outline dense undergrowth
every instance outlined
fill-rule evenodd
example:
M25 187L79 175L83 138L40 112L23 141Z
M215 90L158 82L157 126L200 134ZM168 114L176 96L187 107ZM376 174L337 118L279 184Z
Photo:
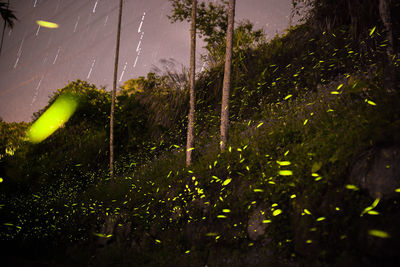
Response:
M227 151L219 153L219 114L223 73L222 64L200 74L196 84L196 139L194 164L186 168L184 162L184 150L188 101L187 88L179 89L171 85L171 77L152 74L126 83L118 95L116 114L116 152L117 179L111 184L108 175L108 114L110 94L82 81L73 82L52 96L48 106L63 92L73 92L80 97L79 109L66 125L39 145L29 144L23 137L27 124L16 125L1 122L2 135L0 173L3 180L0 189L1 241L8 246L11 260L22 258L27 262L35 261L50 264L110 266L115 265L236 266L303 265L316 266L356 264L371 265L390 264L399 260L395 252L400 233L392 222L398 222L399 197L384 199L370 197L369 192L352 183L349 175L356 158L367 149L400 145L399 92L388 92L384 87L384 57L387 43L379 28L367 28L356 43L347 27L340 27L328 32L319 32L307 23L292 28L283 36L277 37L270 42L236 51L233 72L230 139ZM399 59L394 57L393 61L398 74ZM47 107L33 116L38 118ZM376 205L365 212L372 202Z

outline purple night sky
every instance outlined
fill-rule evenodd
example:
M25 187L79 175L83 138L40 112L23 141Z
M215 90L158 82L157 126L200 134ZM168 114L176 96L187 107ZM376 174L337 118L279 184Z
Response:
M18 19L13 29L6 28L2 53L0 57L0 116L7 122L30 121L32 114L46 105L52 92L77 79L85 80L98 86L105 86L109 91L112 87L113 72L119 0L10 0L10 7L15 13ZM154 65L160 67L159 60L172 58L181 64L188 66L190 50L190 32L188 23L170 23L166 16L172 11L168 0L125 0L123 10L118 77L118 85L129 79L146 75ZM255 25L255 29L263 28L269 39L288 27L292 0L237 0L235 22L248 18ZM40 27L36 24L36 20L50 21L59 24L59 28L51 29ZM203 43L197 41L197 71L200 71L203 64L200 59ZM181 70L179 64L176 70Z

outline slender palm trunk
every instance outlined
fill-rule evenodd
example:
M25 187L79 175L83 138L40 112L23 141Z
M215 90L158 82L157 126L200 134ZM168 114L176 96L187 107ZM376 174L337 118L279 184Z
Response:
M231 81L232 55L233 40L234 26L235 4L235 0L230 0L229 2L228 25L226 41L226 47L225 66L223 84L222 98L221 113L221 128L220 126L221 134L221 138L220 147L222 153L224 151L228 140L229 120L229 98Z
M115 55L114 76L112 94L111 102L110 123L110 174L111 182L113 182L114 178L114 147L113 143L114 135L114 111L115 105L116 85L117 81L118 61L119 56L120 36L121 26L122 10L123 0L120 0L119 12L118 27L117 33L116 50Z
M191 17L192 15L191 30L191 44L190 67L190 108L188 118L187 144L186 149L187 147L186 154L186 164L187 166L191 165L192 161L192 152L194 144L194 127L195 105L195 93L194 89L195 83L195 63L196 41L196 18L197 0L193 0L192 7L192 12Z
M3 27L1 40L0 49L0 55L1 55L3 43L4 34L6 26L6 22L4 21Z

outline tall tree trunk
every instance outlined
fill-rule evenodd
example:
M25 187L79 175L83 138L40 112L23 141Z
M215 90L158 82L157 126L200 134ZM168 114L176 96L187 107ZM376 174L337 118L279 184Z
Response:
M4 35L6 27L6 20L4 20L3 28L2 33L0 48L0 55L1 55L3 43ZM7 2L7 10L9 7L9 0Z
M393 43L393 38L392 23L390 9L391 0L379 0L379 11L381 19L385 28L386 34L386 38L388 41L388 45L386 48L386 52L387 56L386 59L387 63L385 69L384 78L386 90L390 93L394 92L396 80L393 62L392 58L394 54Z
M117 80L118 62L119 56L120 36L121 26L122 12L123 0L120 0L119 12L118 27L117 31L116 50L115 55L114 76L112 94L111 102L110 123L110 174L111 182L114 182L114 147L113 143L114 135L114 114L115 102L116 88Z
M190 67L190 108L188 118L188 125L187 136L186 165L189 166L192 162L192 152L194 144L194 127L195 105L195 87L194 89L195 83L195 63L196 41L196 18L197 0L193 0L192 7L192 13L191 15L192 19L191 26L191 44Z
M226 47L225 66L224 75L222 96L221 115L221 128L220 126L221 134L221 138L220 147L222 153L224 151L228 140L229 120L229 99L231 80L232 54L234 27L235 4L235 0L229 0L228 21L228 25L226 41Z
M4 20L4 24L3 27L1 40L0 49L0 55L1 55L3 43L4 34L6 26L6 22Z

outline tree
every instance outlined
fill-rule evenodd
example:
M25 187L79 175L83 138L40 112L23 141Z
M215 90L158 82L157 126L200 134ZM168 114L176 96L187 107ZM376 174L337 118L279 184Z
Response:
M215 45L220 42L220 40L224 38L226 34L228 21L226 2L222 0L222 4L216 4L211 2L207 5L203 2L197 5L196 12L196 28L201 38L204 37L204 41L206 42L206 47L205 47L208 51L212 50ZM179 21L186 21L191 22L192 4L192 0L170 0L173 10L173 14L170 16L168 16L172 23Z
M237 66L241 64L240 68L246 68L242 61L248 54L248 52L256 47L265 41L263 30L253 30L253 25L249 20L245 20L235 24L237 25L234 30L232 62L233 66ZM226 36L224 36L219 43L214 44L213 49L209 50L207 56L203 56L203 60L205 60L210 68L216 67L222 62L224 62L226 49Z
M2 34L0 48L0 54L1 54L3 42L4 34L6 26L8 25L8 27L12 28L14 25L14 21L17 20L16 16L15 16L13 11L9 9L9 0L7 2L7 4L0 1L0 10L1 16L4 21Z
M114 133L114 114L115 102L116 88L117 78L118 62L119 54L120 38L121 24L122 12L123 0L120 0L119 12L118 27L117 31L116 50L115 55L114 76L112 93L111 102L110 123L110 177L112 182L113 182L114 176L114 147L113 143Z
M190 108L188 118L187 142L186 151L186 165L189 166L192 161L192 152L194 144L194 127L195 105L195 93L194 89L195 83L195 63L196 41L196 14L197 0L193 0L192 5L192 11L191 18L192 16L191 31L191 45L190 68Z
M220 0L218 3L211 2L207 5L203 2L199 3L197 7L196 18L196 28L200 38L204 38L206 44L204 48L207 50L207 54L201 56L203 61L207 63L210 68L217 66L224 61L226 46L226 35L228 24L228 1ZM253 26L249 21L245 20L240 22L234 32L235 38L239 37L239 39L233 41L233 61L236 56L262 39L263 35L261 30L253 30ZM191 22L191 7L192 0L169 0L173 8L173 14L168 17L172 23L179 21L184 21Z
M226 47L225 66L223 84L222 94L221 115L221 128L220 126L221 134L220 150L223 152L225 149L228 138L229 122L229 97L231 80L232 56L233 37L234 29L235 2L235 0L229 0L228 21L228 27L226 41Z
M387 58L386 59L387 63L386 72L384 76L385 78L385 85L386 89L390 92L394 89L395 85L395 73L392 58L394 54L393 43L393 37L392 22L390 8L391 0L379 0L379 11L381 19L385 28L386 34L386 38L388 42L386 49Z

